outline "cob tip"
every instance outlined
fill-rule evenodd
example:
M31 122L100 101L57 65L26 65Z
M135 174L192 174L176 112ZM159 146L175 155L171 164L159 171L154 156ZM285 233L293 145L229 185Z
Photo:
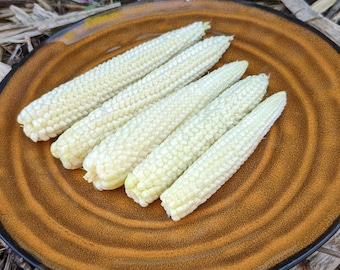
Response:
M210 22L203 22L203 27L205 30L209 30L211 27L211 26Z

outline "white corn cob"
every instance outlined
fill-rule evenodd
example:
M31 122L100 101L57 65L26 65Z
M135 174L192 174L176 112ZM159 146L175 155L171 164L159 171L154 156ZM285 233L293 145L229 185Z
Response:
M236 83L209 104L197 114L187 120L167 138L140 163L128 176L125 182L125 189L128 196L144 207L158 198L180 175L224 133L235 125L261 101L266 92L269 80L265 74L261 74L248 77ZM247 66L247 62L243 61L238 63Z
M17 118L18 123L22 124L24 133L34 141L47 140L60 134L75 122L80 119L99 106L114 95L120 90L135 81L141 78L154 69L167 61L176 54L199 40L210 27L209 23L200 22L196 22L188 26L168 32L160 36L142 44L97 66L85 73L55 88L29 104L21 111Z
M113 189L123 185L128 173L130 173L136 165L158 145L191 114L196 112L204 107L209 102L225 89L239 79L240 75L230 74L230 70L229 65L225 65L220 68L212 72L198 80L180 89L157 102L152 104L147 108L113 133L108 136L88 154L83 163L83 167L87 172L84 177L88 182L92 182L97 190Z
M286 93L282 91L271 96L261 103L250 113L246 116L234 127L228 131L221 137L184 172L160 197L162 204L168 215L175 221L179 220L192 212L209 198L234 174L253 152L279 116L281 115L286 103Z
M80 168L86 155L108 134L121 126L148 105L163 97L176 89L184 86L200 77L210 69L220 58L230 45L230 41L233 37L219 36L205 39L190 47L138 81L130 85L115 96L93 111L88 115L74 124L62 134L59 137L51 146L51 151L54 156L60 159L66 169L71 169Z

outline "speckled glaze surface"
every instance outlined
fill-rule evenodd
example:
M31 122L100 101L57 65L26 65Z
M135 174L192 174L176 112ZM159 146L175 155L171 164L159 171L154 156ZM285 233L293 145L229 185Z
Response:
M36 258L46 267L56 269L265 269L282 267L317 243L339 221L340 207L340 170L339 159L340 139L340 64L339 49L309 29L286 18L254 6L232 2L196 1L164 1L127 7L85 20L53 37L21 63L1 84L0 107L0 182L0 221L5 230L18 245ZM282 90L287 90L288 103L285 111L247 162L222 188L192 214L177 223L167 217L158 200L143 209L126 196L123 188L112 191L98 192L83 179L84 170L65 170L59 161L53 158L49 150L51 141L35 143L25 136L16 121L17 115L24 106L45 92L107 59L159 34L197 20L210 21L212 26L207 35L235 34L234 42L218 64L245 59L249 61L249 68L246 75L262 73L270 74L269 94Z

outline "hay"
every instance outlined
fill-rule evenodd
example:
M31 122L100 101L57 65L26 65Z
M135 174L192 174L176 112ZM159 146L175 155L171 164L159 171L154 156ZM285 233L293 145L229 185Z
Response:
M0 4L5 6L0 13L0 58L1 62L0 69L0 81L4 78L7 73L11 70L12 66L20 61L25 55L31 51L53 33L54 29L59 29L90 16L111 9L121 6L121 2L100 3L89 1L68 1L64 2L51 0L21 1L15 0L6 4L7 0ZM90 5L80 4L76 2L83 2Z
M0 238L0 269L5 270L33 270L37 269L33 267L28 264L24 259L14 252L13 252L11 248L7 246L5 242Z

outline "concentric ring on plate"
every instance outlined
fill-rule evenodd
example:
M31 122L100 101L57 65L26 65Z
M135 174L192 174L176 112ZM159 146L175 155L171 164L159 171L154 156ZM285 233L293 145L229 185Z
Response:
M48 267L74 269L178 269L191 269L199 267L206 269L228 269L269 268L292 259L317 241L339 218L339 143L336 138L340 132L339 121L340 94L338 90L340 67L339 53L333 45L305 27L278 15L255 7L227 1L177 1L150 3L129 7L89 19L52 38L32 54L1 85L0 107L1 127L0 142L3 149L0 156L1 167L0 211L1 223L16 242ZM215 194L192 214L178 222L170 221L158 201L143 209L126 196L123 188L105 192L96 191L83 178L83 170L67 171L49 152L50 142L33 143L25 136L16 121L16 116L24 105L60 83L137 44L145 39L196 20L211 21L212 28L207 35L235 34L234 41L219 64L244 59L249 61L248 74L270 73L269 94L282 90L287 90L288 103L284 112L255 152L239 171Z

